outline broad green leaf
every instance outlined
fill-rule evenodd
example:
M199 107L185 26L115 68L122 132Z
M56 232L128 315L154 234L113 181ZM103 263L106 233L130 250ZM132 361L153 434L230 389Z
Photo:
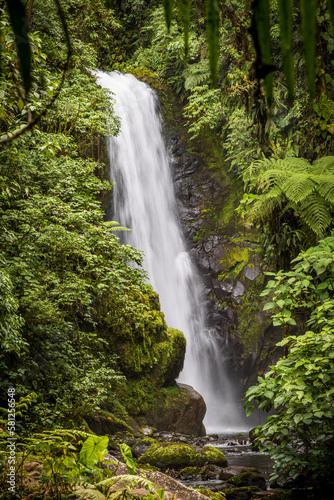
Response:
M316 0L300 0L301 20L303 35L304 52L305 56L306 67L308 87L310 97L313 98L315 90L315 77L316 55Z
M165 16L168 32L170 30L170 26L171 26L173 12L174 4L174 0L164 0L164 4Z
M247 407L246 410L246 415L247 417L250 416L253 412L255 408L253 405L251 405Z
M189 57L188 56L189 46L189 36L190 20L191 0L177 0L177 4L179 15L182 20L183 26L184 38L185 54L185 58Z
M21 72L25 89L27 93L31 86L31 51L27 29L27 21L25 8L21 1L22 0L6 0L7 7L11 23L14 33L16 46L21 68Z
M261 61L264 65L271 65L271 50L270 27L269 0L256 0L254 3L254 16L256 27L259 45ZM270 107L272 103L273 82L273 78L272 73L268 73L264 80L265 84L266 92L267 105Z
M274 308L272 307L275 307L276 304L273 302L269 302L271 303L266 303L263 308L263 312L264 311Z
M281 51L282 55L284 72L286 78L289 97L292 103L294 98L295 76L295 72L294 59L292 49L292 43L293 25L292 27L293 4L292 0L278 0L278 9L279 17L280 35Z
M120 444L120 449L126 464L129 474L134 475L136 474L136 469L134 461L130 447L125 443Z
M217 78L218 68L219 44L219 25L220 13L219 4L218 0L205 0L206 23L207 45L208 43L210 68L212 81L215 82Z
M80 457L79 461L85 465L92 465L99 461L100 455L102 453L104 457L107 452L107 448L109 440L108 436L97 437L89 436L84 442L80 451Z

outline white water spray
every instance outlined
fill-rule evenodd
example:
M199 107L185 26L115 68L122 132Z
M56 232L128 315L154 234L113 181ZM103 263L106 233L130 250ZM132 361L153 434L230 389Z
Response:
M245 428L233 397L233 391L225 373L220 349L213 332L205 327L205 312L203 308L197 273L191 261L178 223L173 186L168 155L163 139L156 95L151 88L131 75L114 72L110 74L98 72L98 83L115 93L115 112L121 119L121 132L117 138L110 138L110 152L112 171L112 178L115 182L114 189L114 217L121 225L131 228L131 232L125 233L126 242L143 251L145 256L143 266L148 271L150 282L159 294L162 310L165 314L168 326L182 330L187 340L187 347L184 368L178 380L194 387L204 398L207 406L207 411L204 423L208 432L220 432L228 430Z

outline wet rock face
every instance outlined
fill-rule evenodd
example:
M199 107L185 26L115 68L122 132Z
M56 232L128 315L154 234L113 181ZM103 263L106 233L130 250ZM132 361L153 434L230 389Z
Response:
M264 277L259 246L253 235L242 226L234 211L239 197L232 191L237 188L234 181L229 181L224 173L227 185L217 179L216 171L210 169L201 157L188 152L178 135L174 134L169 140L169 145L173 159L172 166L179 219L193 260L197 266L202 282L203 300L206 306L208 327L214 329L221 345L222 355L233 379L240 381L246 386L256 382L257 375L266 370L267 366L275 361L270 354L280 337L279 329L272 329L268 315L263 312L263 303L260 294L264 286Z
M176 431L184 434L198 436L206 434L203 424L203 420L206 412L206 406L202 396L190 386L183 384L177 384L178 389L178 393L175 397L174 401L171 399L166 407L166 401L158 399L155 406L146 416L146 422L159 431Z

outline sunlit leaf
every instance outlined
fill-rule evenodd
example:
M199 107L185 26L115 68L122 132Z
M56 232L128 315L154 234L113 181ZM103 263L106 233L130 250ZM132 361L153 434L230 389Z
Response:
M86 465L90 465L94 464L99 461L99 458L101 458L101 454L105 456L107 452L107 448L109 440L108 436L97 437L89 436L84 442L80 451L80 462Z
M206 25L207 41L209 53L209 57L211 76L213 82L215 82L217 78L218 67L219 45L219 25L220 13L219 4L218 0L205 0L206 21Z
M311 99L314 95L315 89L315 76L316 54L316 0L301 0L300 7L301 5L301 20L303 35L304 50L306 66L308 88Z
M27 93L31 86L31 50L28 37L26 12L24 6L20 0L6 0L9 15L11 23L15 36L15 40L16 46L21 68L21 72L25 89Z
M136 475L136 469L131 449L126 443L124 443L120 445L120 449L122 454L129 473L129 474Z
M278 8L279 18L280 34L281 50L283 62L283 66L287 84L290 99L292 102L294 98L295 76L294 58L292 50L292 38L293 30L292 21L293 9L292 0L278 0Z

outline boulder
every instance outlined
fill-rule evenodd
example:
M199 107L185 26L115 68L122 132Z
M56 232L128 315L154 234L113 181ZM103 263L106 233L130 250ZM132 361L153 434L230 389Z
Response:
M149 425L155 428L159 431L165 430L166 431L178 432L184 434L197 436L206 434L203 425L203 421L206 411L206 406L204 400L201 395L190 386L183 384L176 384L175 397L171 398L167 401L157 397L155 406L144 416Z
M165 498L168 500L172 499L177 500L207 500L206 497L197 491L184 485L163 473L155 471L149 471L140 469L136 469L137 476L144 477L156 485L157 489L163 488L165 492ZM125 464L118 462L116 458L108 454L105 459L116 462L116 465L111 464L107 466L114 472L116 476L119 475L127 474L127 469ZM135 496L142 498L144 495L142 490L141 495ZM148 490L145 490L147 495Z
M241 474L236 475L228 480L227 482L234 485L238 487L249 486L255 486L259 488L263 491L267 490L266 489L266 485L265 478L255 469L247 469L240 473Z
M207 447L203 449L196 448L184 443L155 443L150 448L150 449L139 458L138 463L153 465L163 470L172 469L178 470L191 467L198 467L206 465L221 466L227 466L227 462L223 453L215 448L211 447Z

